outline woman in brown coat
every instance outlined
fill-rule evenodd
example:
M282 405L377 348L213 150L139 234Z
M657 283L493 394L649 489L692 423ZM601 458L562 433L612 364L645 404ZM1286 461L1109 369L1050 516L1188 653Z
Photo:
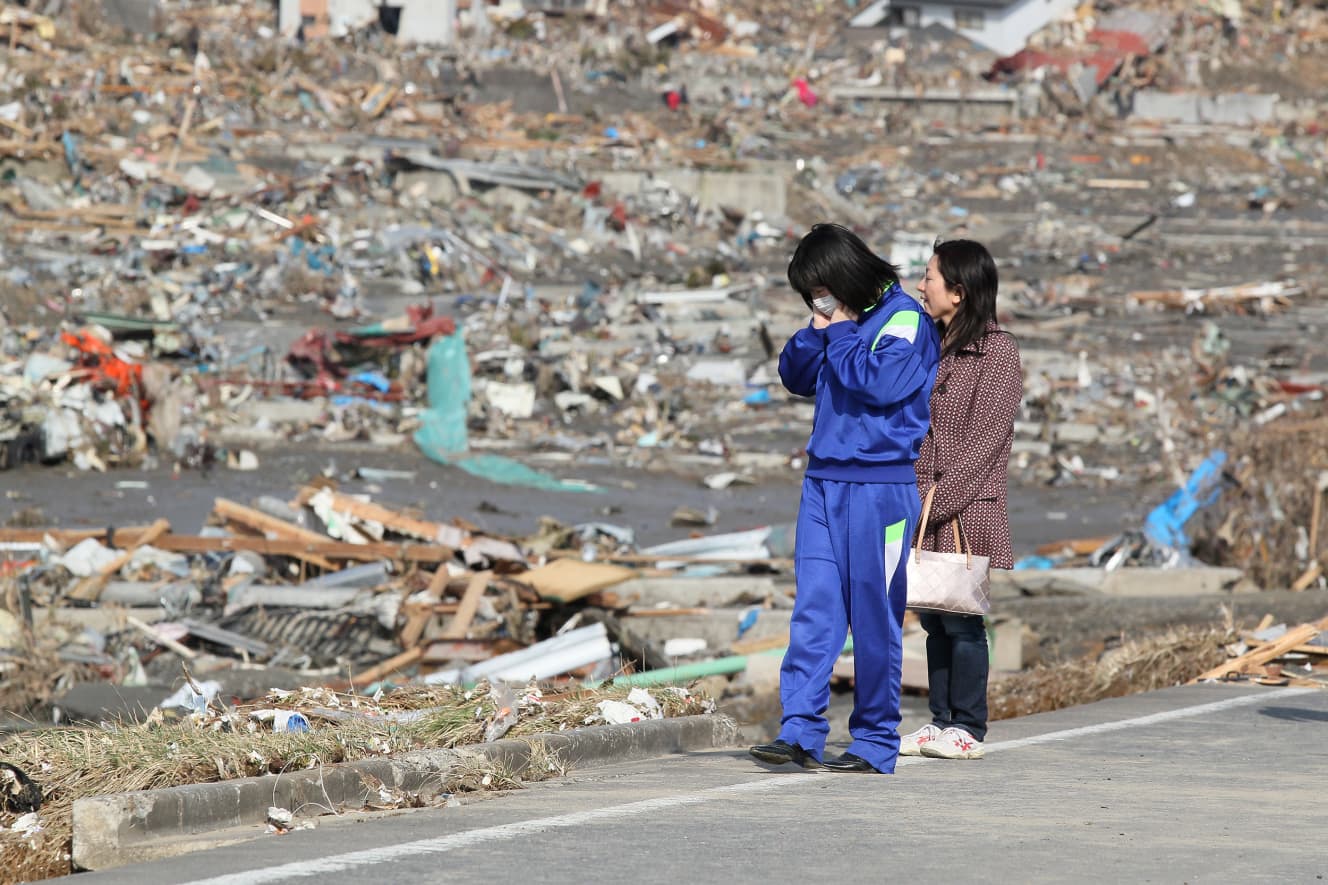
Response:
M942 339L942 356L931 398L931 426L915 465L920 495L936 490L928 525L924 527L923 547L933 551L954 552L953 532L943 531L957 517L973 554L989 556L992 569L1013 567L1007 507L1007 466L1013 438L1013 423L1023 394L1018 344L996 322L997 268L986 247L967 239L938 243L919 288L926 311L936 323ZM900 755L922 755L946 758L981 758L987 727L987 684L989 661L984 617L924 611L919 614L927 639L931 723L901 739Z

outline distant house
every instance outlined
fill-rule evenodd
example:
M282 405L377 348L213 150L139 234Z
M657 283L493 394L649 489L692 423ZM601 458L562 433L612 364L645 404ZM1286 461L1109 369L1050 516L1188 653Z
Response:
M1077 0L965 0L961 2L918 2L914 0L876 0L852 18L849 23L851 27L920 28L935 24L944 26L1001 55L1010 55L1024 48L1030 36L1048 24L1073 11L1078 5Z

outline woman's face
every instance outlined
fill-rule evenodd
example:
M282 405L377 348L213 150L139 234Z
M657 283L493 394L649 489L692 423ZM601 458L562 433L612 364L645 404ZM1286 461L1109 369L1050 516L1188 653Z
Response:
M963 295L949 287L939 271L937 258L934 254L928 263L922 280L918 287L924 308L933 320L948 324L954 318Z

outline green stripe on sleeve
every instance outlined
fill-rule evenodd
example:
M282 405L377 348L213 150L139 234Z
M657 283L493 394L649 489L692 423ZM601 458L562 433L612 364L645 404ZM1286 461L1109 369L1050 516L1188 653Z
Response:
M898 311L890 317L884 326L880 329L872 343L871 348L874 351L881 338L888 334L906 340L911 343L915 342L921 316L918 311Z
M902 520L893 524L886 526L884 532L884 543L887 545L894 543L902 543L907 526L907 520Z

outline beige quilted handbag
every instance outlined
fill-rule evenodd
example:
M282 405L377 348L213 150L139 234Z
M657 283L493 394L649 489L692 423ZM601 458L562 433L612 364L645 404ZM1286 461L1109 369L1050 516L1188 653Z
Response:
M951 521L957 554L924 550L921 546L936 490L934 484L926 495L916 539L907 561L907 608L957 614L986 615L990 609L989 557L974 555L963 537L958 517Z

